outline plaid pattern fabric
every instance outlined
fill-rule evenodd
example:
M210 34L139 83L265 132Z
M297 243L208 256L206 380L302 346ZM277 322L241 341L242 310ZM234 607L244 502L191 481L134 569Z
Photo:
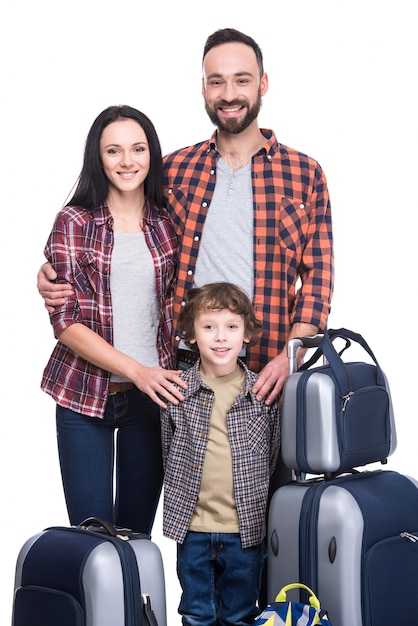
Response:
M248 349L247 362L250 369L257 372L283 348L292 325L298 322L312 324L324 330L330 308L333 286L333 246L330 202L325 175L317 162L310 157L278 143L272 130L261 129L267 142L252 159L252 174L254 205L254 291L253 304L258 318L262 321L264 330L260 340ZM165 170L165 194L170 214L180 241L179 266L174 305L174 348L178 347L181 337L176 327L176 321L188 290L193 286L194 272L205 221L215 189L218 153L215 132L210 140L174 152L164 158Z
M189 527L199 492L214 397L214 391L201 381L198 361L193 367L183 372L182 376L188 385L183 402L161 410L162 445L165 470L163 521L164 535L182 544ZM226 415L232 455L234 489L241 539L243 548L259 544L265 535L265 517L270 476L276 464L280 442L279 409L278 402L269 407L257 401L251 390L257 378L243 363L246 373L244 387Z
M83 323L112 345L113 341L112 308L110 289L110 269L113 244L113 220L106 205L92 211L87 211L79 207L65 207L58 213L45 249L45 256L52 264L58 275L57 282L69 282L75 290L75 296L66 299L65 305L56 307L50 317L56 338L65 328L74 323ZM43 373L41 388L53 397L58 404L90 417L102 417L105 409L110 374L79 357L63 344L58 342ZM144 220L144 236L154 262L160 314L157 342L160 366L171 367L172 356L171 339L173 296L173 285L176 269L177 240L170 220L165 210L157 210L147 203Z

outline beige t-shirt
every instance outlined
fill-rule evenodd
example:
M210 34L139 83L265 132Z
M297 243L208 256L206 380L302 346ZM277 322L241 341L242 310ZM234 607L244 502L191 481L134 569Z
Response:
M198 501L190 525L189 530L197 532L222 532L239 533L239 525L235 501L232 470L232 458L228 434L226 415L237 396L242 390L245 379L245 371L237 365L235 371L228 375L220 378L207 378L201 374L202 381L214 390L215 395L208 436L208 443L205 458Z

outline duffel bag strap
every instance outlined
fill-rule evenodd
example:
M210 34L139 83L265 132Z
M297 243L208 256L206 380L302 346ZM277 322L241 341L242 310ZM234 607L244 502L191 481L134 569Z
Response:
M341 358L341 354L348 346L346 345L342 352L338 353L332 342L337 338L341 338L347 341L352 341L358 344L367 352L374 362L376 366L376 384L383 387L385 386L385 381L383 373L377 360L372 350L365 340L360 334L344 328L338 329L327 329L324 333L320 345L312 357L298 369L303 370L309 369L321 356L325 357L335 374L342 396L347 396L352 390L352 388L347 370L343 360Z

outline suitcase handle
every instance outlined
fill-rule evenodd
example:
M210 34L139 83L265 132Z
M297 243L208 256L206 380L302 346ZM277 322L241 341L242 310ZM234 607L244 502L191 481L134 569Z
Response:
M332 329L326 330L319 344L319 346L313 356L298 369L303 370L307 370L323 355L328 361L334 372L343 397L347 396L351 391L351 383L344 363L341 358L341 354L348 346L345 347L342 352L338 353L333 344L334 339L341 338L347 341L353 341L358 344L367 352L374 362L376 366L376 385L385 387L385 381L383 373L379 364L372 350L363 337L359 334L341 327L340 329Z
M300 348L316 348L321 345L324 335L321 334L310 336L303 336L290 339L287 345L287 353L289 361L289 374L292 374L296 372L298 368L297 359L297 350ZM345 338L345 345L338 353L340 357L346 349L350 347L351 341L347 338ZM309 361L310 364L314 363L318 358L315 353ZM316 357L314 361L314 357Z
M144 613L144 617L147 622L147 626L159 626L154 612L151 605L151 599L149 594L144 593L142 595L143 609Z
M101 531L106 531L109 535L113 537L117 537L119 533L114 525L106 519L97 517L89 517L82 521L79 525L80 528L87 529L91 529L92 526L99 526ZM93 529L97 531L97 528Z
M143 538L150 539L149 535L140 532L136 532L131 529L117 527L107 520L99 517L90 517L82 521L78 527L79 528L87 530L93 530L97 532L106 532L108 535L122 539L137 538Z
M310 336L305 336L289 339L287 346L287 352L289 363L289 373L292 374L296 372L297 368L297 350L300 348L315 348L319 346L321 342L323 335L321 334Z

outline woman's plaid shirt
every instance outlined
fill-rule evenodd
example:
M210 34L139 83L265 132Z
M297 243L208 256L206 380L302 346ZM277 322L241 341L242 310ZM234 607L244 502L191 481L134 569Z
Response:
M103 206L93 211L87 211L83 208L66 206L58 213L45 249L45 256L52 264L58 275L57 282L69 282L75 290L74 296L67 298L64 305L56 307L50 317L56 338L70 324L83 323L113 345L113 322L110 286L110 270L113 245L113 219L107 207ZM41 388L53 397L58 404L90 417L103 417L108 395L109 373L79 357L63 344L58 342L44 371ZM147 203L144 218L144 235L154 263L158 301L160 309L157 343L160 365L164 367L171 367L172 356L171 341L173 298L173 283L176 271L177 240L170 220L166 211L154 208Z

